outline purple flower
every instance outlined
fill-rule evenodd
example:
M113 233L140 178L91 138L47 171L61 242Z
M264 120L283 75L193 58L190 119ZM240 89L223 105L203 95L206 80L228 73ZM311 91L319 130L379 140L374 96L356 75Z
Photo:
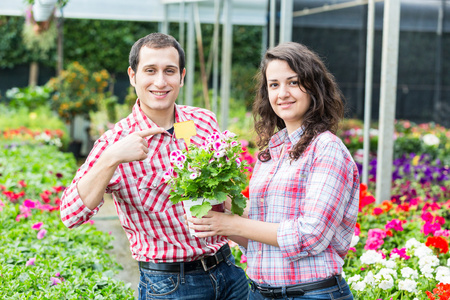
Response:
M61 280L58 278L54 277L50 277L51 282L52 280L52 284L50 285L54 286L52 285L57 285L61 283Z
M26 266L36 265L35 264L36 258L31 258L26 262Z
M42 229L38 232L37 237L39 239L43 239L45 236L47 232L47 230L43 229Z

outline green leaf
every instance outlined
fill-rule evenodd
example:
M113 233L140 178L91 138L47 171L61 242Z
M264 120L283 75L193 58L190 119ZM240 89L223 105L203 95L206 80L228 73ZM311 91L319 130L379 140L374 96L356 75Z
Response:
M212 207L208 201L204 201L201 205L198 205L192 206L190 210L193 216L194 216L197 218L201 218L207 214L212 208Z

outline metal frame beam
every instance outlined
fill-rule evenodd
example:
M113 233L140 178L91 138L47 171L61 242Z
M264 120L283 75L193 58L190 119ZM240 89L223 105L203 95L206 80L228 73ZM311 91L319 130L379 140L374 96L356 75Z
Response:
M321 7L311 8L306 8L302 10L294 12L292 13L293 17L298 17L303 16L320 13L331 11L335 10L348 8L356 6L364 5L368 4L369 0L357 0L353 1L348 2L329 5L325 5ZM381 2L385 0L383 0L374 0L374 2Z

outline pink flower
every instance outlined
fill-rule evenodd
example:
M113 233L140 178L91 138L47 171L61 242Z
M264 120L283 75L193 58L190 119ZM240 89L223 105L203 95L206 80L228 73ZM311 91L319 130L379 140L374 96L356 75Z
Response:
M436 231L441 229L441 225L438 223L428 223L428 222L424 224L421 231L424 235L434 234Z
M241 165L241 160L239 158L235 158L237 159L235 160L238 167L242 166Z
M436 237L438 236L449 237L450 235L450 230L442 229L438 230L437 229L434 233L435 238Z
M377 207L373 209L373 215L379 215L383 213L383 209L378 207Z
M240 263L246 263L247 261L247 257L246 256L242 254L241 256Z
M32 225L32 229L36 230L40 230L43 225L43 222L38 222Z
M197 178L198 176L198 174L197 173L193 173L190 175L190 179L193 180Z
M26 262L26 266L36 265L35 264L36 258L31 258Z
M57 285L61 283L61 280L58 278L54 277L50 277L50 279L52 282L51 286L52 285Z
M350 251L356 252L356 248L354 247L350 247L349 250Z
M366 250L376 250L380 248L384 243L383 239L372 238L368 238L366 242L366 244L364 248Z
M86 221L82 224L87 224L88 223L92 225L94 225L95 221L93 220L89 220L87 221Z
M35 208L36 206L36 202L33 201L29 199L25 199L27 200L24 200L23 205L26 207L32 209L30 208Z
M42 229L38 232L37 237L37 239L43 239L47 233L47 230L43 229Z
M386 230L393 229L397 231L402 231L404 230L402 226L402 221L397 219L393 219L385 225L385 228Z
M368 239L370 238L383 239L387 236L386 235L385 231L381 229L376 228L374 229L370 229L368 232Z

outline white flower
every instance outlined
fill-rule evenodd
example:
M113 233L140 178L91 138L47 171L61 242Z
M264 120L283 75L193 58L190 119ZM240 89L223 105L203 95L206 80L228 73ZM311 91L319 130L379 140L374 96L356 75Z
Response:
M372 286L376 285L375 284L375 279L372 271L369 271L366 275L366 276L363 281L367 284L371 285Z
M391 260L383 260L382 263L386 268L393 269L397 268L397 263L395 261Z
M417 270L415 270L409 267L405 267L400 270L401 275L405 278L417 279L418 278L418 274Z
M359 241L360 240L359 236L358 236L354 234L351 241L350 247L354 247Z
M407 249L416 248L423 244L418 241L414 238L412 238L406 242L405 247Z
M412 293L418 291L416 290L417 286L417 282L413 280L409 279L404 279L406 280L400 280L398 284L398 286L399 290L403 290Z
M440 265L439 260L437 256L433 255L429 255L418 258L420 259L418 263L420 268L423 268L428 265L432 267L435 267Z
M360 258L361 262L364 264L368 264L368 265L382 262L383 258L382 259L382 254L377 252L374 250L368 250L368 251L362 254Z
M356 291L362 291L366 289L366 283L364 281L360 281L358 282L357 282L352 285L352 289Z
M347 283L350 285L355 282L357 282L361 280L361 276L358 274L357 274L353 276L349 278L348 277Z
M386 290L391 289L394 285L394 280L392 276L388 274L381 274L379 273L374 276L375 280L378 284L378 285L381 289Z
M423 139L422 137L424 143L429 146L435 146L439 145L440 141L438 137L437 137L433 134L430 133L425 135L424 134Z
M427 257L433 255L433 251L429 248L423 244L422 244L416 248L414 252L414 254L415 256L420 258Z
M434 278L433 274L434 270L434 269L431 265L427 264L429 265L425 265L425 266L420 268L421 273L422 271L423 276L425 276L427 278Z
M197 173L193 173L191 174L190 175L190 179L194 180L195 179L200 175Z
M390 275L396 278L397 278L397 274L396 271L393 270L388 268L382 268L377 275L385 276L386 275Z
M450 268L444 266L440 266L436 268L436 280L441 281L439 282L444 282L449 280L450 278Z

